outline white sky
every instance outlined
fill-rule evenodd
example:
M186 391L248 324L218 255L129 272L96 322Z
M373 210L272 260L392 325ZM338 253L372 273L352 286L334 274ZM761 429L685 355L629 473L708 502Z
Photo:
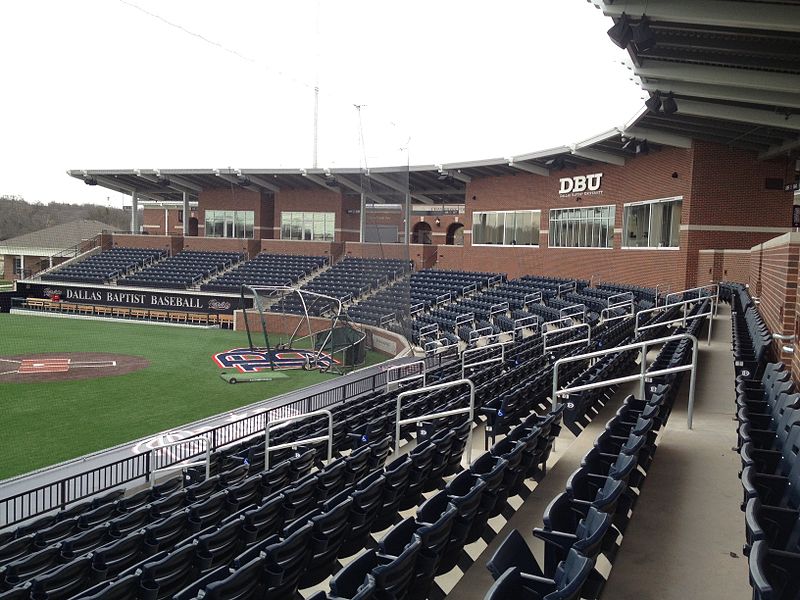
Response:
M361 104L367 164L428 164L509 156L574 142L626 122L642 104L642 95L620 62L627 57L605 35L612 22L586 0L448 0L389 2L378 0L73 0L1 1L0 7L0 194L23 195L28 201L95 202L119 206L123 196L67 177L64 170L87 168L141 168L308 167L312 164L313 86L320 78L319 166L358 166L361 161L356 104ZM135 5L223 46L216 46L149 15Z

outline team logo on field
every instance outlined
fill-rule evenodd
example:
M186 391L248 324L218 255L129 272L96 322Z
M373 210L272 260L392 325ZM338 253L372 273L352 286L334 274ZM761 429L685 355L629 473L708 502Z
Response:
M235 368L243 373L253 373L271 370L270 355L276 369L283 370L311 368L328 368L335 364L339 364L338 360L325 353L321 353L317 359L317 351L297 349L287 350L272 349L274 350L242 348L237 348L213 355L213 359L220 368Z

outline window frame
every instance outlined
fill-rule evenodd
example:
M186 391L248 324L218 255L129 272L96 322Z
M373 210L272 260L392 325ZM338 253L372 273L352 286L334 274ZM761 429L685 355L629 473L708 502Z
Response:
M302 241L333 242L335 238L335 229L336 213L332 211L281 211L279 231L281 240L292 241ZM306 237L306 232L310 233L310 237ZM288 236L284 235L288 230Z
M681 249L680 244L680 229L684 196L673 196L648 200L628 202L623 204L621 250L657 250L676 251ZM662 205L678 203L682 204L678 222L678 246L651 246L653 213L652 206L660 204ZM647 228L648 242L647 246L631 246L625 245L627 238L627 221L628 217L627 212L628 207L642 206L647 204L651 207L648 213L648 224Z
M471 215L472 221L472 226L470 231L471 239L471 246L486 247L505 247L514 248L518 247L527 248L539 248L541 245L539 240L541 233L541 209L521 209L515 210L491 210L473 211ZM530 244L520 244L506 243L507 235L508 215L512 215L512 236L516 230L517 215L523 213L534 215L538 215L538 224L532 223L532 237L537 242ZM498 233L490 231L494 228L500 227L499 222L501 219L498 215L502 215L502 224L501 235L502 243L486 243L484 242L476 243L474 231L476 221L484 214L487 215L495 215L494 224L490 224L490 220L487 217L485 228L489 233Z
M602 250L614 250L614 244L616 213L616 204L605 204L576 207L549 208L548 215L548 248L557 249ZM575 241L579 237L583 238L584 243L589 239L593 244L596 240L598 245L553 245L554 238L563 236ZM553 219L553 212L566 212L578 211L578 218ZM594 215L595 209L608 209L608 216ZM606 226L606 245L599 245L603 236L603 225Z

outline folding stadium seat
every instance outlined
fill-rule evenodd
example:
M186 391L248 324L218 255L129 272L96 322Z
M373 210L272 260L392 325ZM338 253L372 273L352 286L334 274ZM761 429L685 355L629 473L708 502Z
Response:
M572 550L568 553L567 558L557 570L552 579L522 572L516 567L510 567L496 579L495 584L490 588L485 597L486 600L499 600L507 598L538 600L545 597L549 600L575 600L581 597L582 590L593 569L593 561Z
M110 538L115 539L119 539L134 531L142 528L157 518L153 513L148 504L108 521L108 533Z
M348 527L345 538L339 551L339 557L350 556L366 545L369 538L370 531L381 508L386 482L383 472L376 471L356 484L355 489L347 489L327 501L323 506L323 510L328 510L348 497L352 500L348 517Z
M276 492L270 496L266 497L259 506L245 511L242 516L242 533L244 542L249 545L264 540L278 532L284 526L284 506L285 498L283 494Z
M62 558L60 549L56 544L45 549L31 553L0 567L0 591L6 591L23 583L38 575L46 572L56 567L62 563Z
M800 554L775 550L770 549L766 541L761 540L754 543L749 556L749 575L750 583L753 589L753 600L787 600L800 597L800 574L798 574L797 566Z
M61 545L62 556L66 559L70 559L85 553L113 540L109 534L107 527L98 526L91 529L82 531L82 532L62 540Z
M313 527L310 539L310 549L311 555L309 564L300 577L299 584L303 588L318 584L329 576L333 570L342 545L347 538L351 508L353 501L349 496L337 497L337 501L310 518Z
M271 465L268 470L261 472L262 485L264 497L283 488L290 480L291 463L287 460ZM263 445L262 448L262 456L261 463L263 467ZM256 467L251 461L251 469Z
M179 511L165 518L146 526L143 530L145 537L145 543L149 549L149 555L153 555L160 551L166 550L174 547L176 543L190 535L192 532L192 525L189 519L188 511Z
M161 517L169 515L182 508L188 504L187 496L183 490L179 490L179 491L168 496L152 501L149 505L151 512L155 515Z
M210 496L206 499L202 501L189 506L188 510L189 524L193 531L197 532L219 523L226 515L229 508L226 491L222 490Z
M492 447L491 454L502 458L508 462L504 474L503 479L498 489L496 504L491 516L495 516L502 513L508 497L516 494L520 487L525 474L524 467L522 461L524 452L526 448L526 443L522 441L515 441L505 438Z
M387 435L379 440L369 443L370 453L368 464L368 471L372 471L376 469L384 466L387 458L392 451L392 435Z
M0 546L0 566L6 563L13 561L22 557L34 550L34 534L28 534L21 537L9 539L4 545Z
M411 477L414 462L410 456L406 455L398 458L385 467L383 475L385 480L380 507L371 528L372 532L379 531L394 523L397 518L397 514L403 501L407 496L408 485Z
M344 568L334 575L330 582L331 595L348 598L348 590L358 590L370 575L375 578L375 597L404 599L414 573L414 565L418 555L421 543L418 537L414 536L411 542L405 547L400 555L394 556L378 554L375 549L366 550Z
M407 487L401 500L399 506L402 509L407 509L418 504L420 498L423 491L427 484L432 468L435 447L430 441L426 441L414 448L408 455L411 460L411 468L409 474Z
M348 456L344 458L345 466L344 481L346 487L361 480L370 470L370 460L372 456L372 452L370 446L364 446L359 449L354 451Z
M58 522L51 526L37 531L34 535L34 547L40 549L48 546L65 538L80 532L77 518L73 517Z
M593 559L603 552L611 562L615 558L617 549L618 530L613 527L611 515L601 512L590 506L585 516L578 514L563 502L560 506L548 507L546 514L545 528L534 528L533 535L545 542L544 561L544 572L554 572L560 562L565 560L569 550L574 549L583 555ZM603 579L593 574L592 578L597 586L592 597L598 596Z
M294 597L301 576L307 567L311 556L313 526L310 522L297 528L286 538L263 549L265 557L264 565L266 578L265 597L290 599Z
M294 483L291 487L283 490L283 511L285 522L290 523L300 516L310 511L316 504L316 497L318 486L317 478L316 474L310 474Z
M769 545L770 549L795 553L800 553L800 512L795 510L763 505L758 498L750 498L747 502L745 508L746 540L744 551L745 555L749 554L753 544L758 541L764 541Z
M472 542L483 536L487 527L487 521L495 512L499 504L501 509L506 498L500 498L502 484L508 463L505 459L486 453L474 461L470 466L469 471L484 480L486 484L468 541Z
M94 554L94 568L103 574L104 578L113 578L129 567L155 554L153 547L146 542L147 534L143 531L130 534L126 537L108 544L96 550Z
M102 574L97 572L93 566L93 560L91 556L82 556L43 575L38 576L32 580L30 591L31 598L45 598L54 600L69 597L85 588L95 584L103 578Z
M308 474L312 469L317 452L312 448L300 452L289 459L289 481L295 481Z

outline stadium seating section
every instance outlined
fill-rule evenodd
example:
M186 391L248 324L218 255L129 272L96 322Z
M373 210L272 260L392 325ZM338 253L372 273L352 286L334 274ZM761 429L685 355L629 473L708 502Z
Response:
M204 291L227 292L240 292L242 285L257 286L290 286L296 284L302 278L309 276L329 262L327 257L317 256L304 256L261 253L251 260L246 262L232 270L201 285L200 289Z
M157 262L164 258L165 253L159 250L132 248L114 248L91 256L83 260L53 270L40 276L43 281L55 281L106 284L117 278L122 277L138 269Z
M382 598L417 599L444 595L434 578L445 573L461 574L474 560L463 548L477 540L490 541L498 532L489 519L507 519L532 490L531 482L545 478L547 461L563 425L578 433L612 395L585 392L555 405L548 396L553 377L553 359L664 335L665 325L634 334L632 318L595 322L589 347L574 329L554 333L554 341L564 345L545 354L541 336L518 337L505 351L504 360L467 367L465 375L476 385L474 422L486 424L486 451L461 468L473 425L462 413L425 420L426 415L465 408L470 398L465 386L420 392L403 403L401 419L422 418L419 424L401 424L400 436L411 451L392 456L398 392L418 388L419 381L407 382L399 389L376 389L346 402L333 404L332 461L325 461L327 418L313 417L271 431L270 445L287 444L286 448L266 452L263 436L249 437L212 453L210 477L198 468L185 469L183 477L140 490L114 491L0 533L0 599L17 598L145 599L296 598L298 591L327 583L328 592L316 592L313 600ZM604 581L594 566L601 552L612 562L651 462L681 380L681 374L655 377L645 398L628 397L560 495L552 501L545 514L545 528L533 532L548 544L542 566L525 550L521 533L511 534L489 563L497 581L486 598L572 598L601 589ZM564 364L558 382L595 382L637 371L633 354L617 352L598 362L580 359ZM350 284L351 294L404 274L404 265L349 259L325 285ZM514 281L487 289L476 310L503 297L522 303L530 285L552 291L549 281L531 281L518 288ZM664 345L651 370L691 361L691 346L684 341ZM428 369L428 383L454 382L463 376L460 360ZM667 310L646 321L657 325L671 319L675 311ZM701 318L676 331L698 332ZM478 360L496 355L494 348L476 351ZM778 505L794 507L791 490ZM574 285L555 290L554 295L575 292ZM774 500L764 495L760 500L765 506ZM493 295L500 286L509 295Z
M137 273L121 278L117 283L124 285L153 288L184 289L197 285L206 279L231 267L244 259L244 254L231 252L183 251L161 262L145 268Z

